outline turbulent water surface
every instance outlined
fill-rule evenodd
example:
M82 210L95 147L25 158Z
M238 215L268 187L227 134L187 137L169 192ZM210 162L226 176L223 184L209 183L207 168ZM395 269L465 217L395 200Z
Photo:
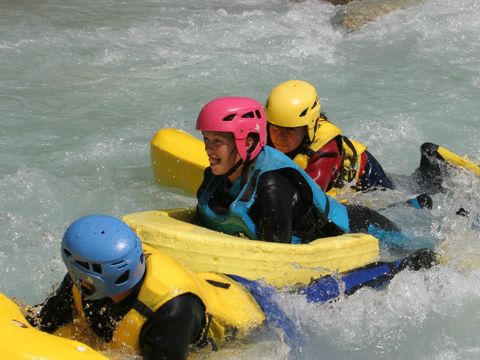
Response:
M426 0L406 9L395 11L353 32L331 25L338 8L323 1L249 0L238 1L158 0L116 1L0 0L0 226L3 234L0 240L0 291L32 303L41 301L61 278L65 270L59 255L59 242L68 223L80 216L95 212L120 216L135 211L191 205L196 201L184 193L155 185L150 167L149 142L159 127L175 127L194 133L195 116L206 101L222 95L246 95L264 102L270 89L279 82L293 78L306 79L318 88L323 111L349 135L367 144L389 173L408 176L418 164L420 144L426 141L436 142L479 162L480 66L480 2L471 0ZM401 207L385 210L412 238L432 241L448 261L428 271L400 273L384 291L364 289L351 297L323 305L306 304L299 295L285 294L278 300L303 333L301 359L478 359L480 355L480 280L479 191L479 180L461 171L446 183L446 192L434 197L434 209L428 213ZM272 333L263 333L247 342L234 342L225 349L204 357L214 359L257 359L288 358L288 347ZM359 201L378 208L413 195L407 189L364 195ZM471 211L468 219L454 214L460 205Z

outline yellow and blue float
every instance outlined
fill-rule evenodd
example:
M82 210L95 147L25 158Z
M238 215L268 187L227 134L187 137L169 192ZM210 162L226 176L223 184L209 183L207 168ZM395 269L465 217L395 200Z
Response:
M379 255L379 244L376 238L367 234L348 234L314 240L308 244L282 244L248 239L217 232L191 223L196 210L183 208L159 211L151 211L134 213L124 216L123 220L137 233L143 242L175 258L182 264L196 272L205 272L209 271L242 276L249 279L261 279L275 287L282 287L309 283L311 279L338 272L339 273L361 267L376 260Z

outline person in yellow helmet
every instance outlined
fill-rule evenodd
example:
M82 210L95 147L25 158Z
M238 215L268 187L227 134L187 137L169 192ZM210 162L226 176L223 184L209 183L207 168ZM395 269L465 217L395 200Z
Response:
M343 135L341 129L329 121L321 111L321 105L316 90L310 83L300 80L289 80L274 87L271 91L265 104L265 108L268 124L269 144L286 154L304 169L324 191L328 191L334 187L339 188L343 187L345 183L353 183L353 187L357 190L364 190L377 187L393 189L393 184L375 157L368 151L366 146Z
M137 358L140 354L144 360L185 360L190 350L205 347L215 350L229 339L246 337L254 330L266 325L281 333L283 340L297 356L301 347L301 336L295 325L277 303L277 290L262 282L241 277L210 272L194 273L166 254L142 243L136 233L125 223L116 217L100 214L93 214L79 218L68 227L61 243L61 255L68 271L58 289L42 303L30 309L29 322L41 330L88 343L98 350L121 353L124 358ZM342 295L350 295L364 286L376 288L385 284L403 269L414 270L427 269L438 263L438 256L429 249L421 249L403 258L389 262L375 262L335 277L329 276L313 279L310 284L290 290L305 296L307 302L327 302Z

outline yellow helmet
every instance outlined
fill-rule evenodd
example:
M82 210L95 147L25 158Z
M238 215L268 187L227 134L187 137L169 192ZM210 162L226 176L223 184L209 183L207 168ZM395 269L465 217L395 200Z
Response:
M290 80L282 83L273 88L268 97L265 106L267 121L271 124L283 127L291 127L308 126L308 139L312 142L314 139L318 121L320 116L320 109L321 107L316 90L310 83L300 80Z

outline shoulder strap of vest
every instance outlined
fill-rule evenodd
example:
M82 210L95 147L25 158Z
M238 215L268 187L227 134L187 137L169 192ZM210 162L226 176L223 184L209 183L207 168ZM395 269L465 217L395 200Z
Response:
M148 319L152 317L154 313L155 312L142 302L140 300L136 299L132 306L133 308L134 309L146 318Z
M356 164L357 166L358 155L357 151L354 145L353 144L347 137L343 136L343 140L351 150L353 155L352 154L352 158L350 162L350 169L346 169L346 176L347 182L350 182L355 179L357 173Z
M341 188L344 186L344 181L350 182L354 180L358 171L355 168L356 162L357 164L358 154L352 142L346 137L342 136L343 141L350 149L352 153L352 158L350 162L350 168L346 170L345 163L345 151L342 151L341 167L338 175L334 183L334 187Z
M261 170L259 169L255 169L252 174L251 177L251 181L248 182L247 187L243 193L239 201L246 202L248 202L253 194L254 194L258 179L259 174Z
M342 138L343 140L351 150L353 155L352 158L352 164L356 164L358 157L358 155L355 147L353 144L347 137L343 136Z

